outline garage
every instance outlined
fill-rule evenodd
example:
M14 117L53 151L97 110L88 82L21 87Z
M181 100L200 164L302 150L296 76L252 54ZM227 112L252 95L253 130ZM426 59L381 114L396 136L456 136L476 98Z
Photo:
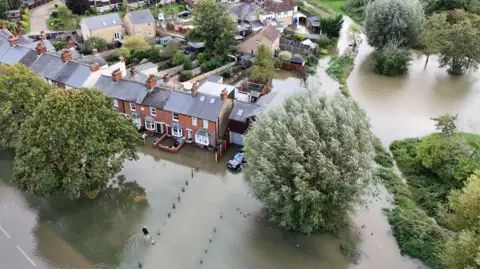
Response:
M244 135L240 133L231 132L231 143L243 146L244 144Z

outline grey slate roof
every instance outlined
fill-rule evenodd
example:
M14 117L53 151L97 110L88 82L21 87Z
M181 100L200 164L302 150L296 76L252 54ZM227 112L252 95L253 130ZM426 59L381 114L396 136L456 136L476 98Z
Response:
M158 65L154 63L150 62L146 62L148 63L137 65L136 66L136 70L140 72L141 71L153 68L158 68Z
M95 84L93 88L97 88L103 92L105 96L108 96L120 100L128 101L129 102L142 103L148 92L148 89L145 84L127 80L121 80L117 82L113 82L112 77L108 76L102 75Z
M82 19L80 23L84 23L90 31L93 30L119 25L123 25L123 23L121 19L118 14L119 13L111 13L109 14L91 17L86 18Z
M149 92L143 101L142 104L147 106L154 107L158 109L164 109L164 107L172 92L170 89L162 88L155 88L153 91Z
M313 26L318 27L316 26L320 26L320 18L318 16L312 15L313 16L308 16L307 19L308 22L309 20L312 25Z
M0 40L7 40L7 41L9 40L9 36L13 34L7 29L0 29Z
M28 67L37 59L38 55L36 51L37 50L30 50L19 62L23 64Z
M239 101L235 101L232 111L230 115L229 119L241 122L246 122L247 119L255 115L255 113L260 107L260 105L253 103Z
M55 55L47 54L42 54L37 60L30 65L30 69L36 74L51 80L56 81L75 88L80 88L87 80L91 74L90 67L88 66L77 63L70 61L66 63L62 62L61 58Z
M206 78L200 81L199 84L200 87L207 82L207 81L216 83L220 83L220 82L223 78L222 76L212 75L211 75Z
M151 10L146 9L142 9L144 10L130 11L125 15L129 17L131 22L135 25L148 23L150 22L151 23L155 22L155 20L150 11Z
M263 23L259 20L253 20L255 21L251 21L250 24L253 28L262 27L264 27Z
M29 48L21 47L23 46L18 46L10 47L9 43L8 42L4 42L4 44L8 45L9 49L4 52L0 57L0 63L5 64L11 64L19 62L25 55L31 51ZM3 49L3 45L2 48L0 49Z
M216 121L219 116L221 110L223 105L223 101L219 97L201 93L197 93L194 97L190 93L178 92L175 91L171 93L170 97L165 105L164 110L195 117L211 121ZM215 99L213 103L211 103L211 99Z
M92 65L95 63L96 63L101 67L107 65L107 63L103 57L99 54L95 55L87 55L83 56L82 54L79 58L74 59L74 61L78 63L82 63L88 65Z
M305 59L301 57L295 56L293 56L290 60L291 63L299 64L303 64L305 63Z

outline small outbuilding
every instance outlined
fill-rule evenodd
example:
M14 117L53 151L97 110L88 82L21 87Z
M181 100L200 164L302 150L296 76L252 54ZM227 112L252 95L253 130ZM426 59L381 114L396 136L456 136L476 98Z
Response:
M306 19L306 25L308 29L314 33L320 33L320 19L318 16L312 15L313 16L308 16Z

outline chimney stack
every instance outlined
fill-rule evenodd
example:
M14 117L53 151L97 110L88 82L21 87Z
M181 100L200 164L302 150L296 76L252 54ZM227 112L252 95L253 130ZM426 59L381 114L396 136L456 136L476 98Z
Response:
M37 55L42 55L40 54L46 53L46 48L44 44L42 43L44 42L39 42L36 47Z
M20 24L17 28L17 34L20 35L25 35L25 30Z
M132 66L130 70L130 76L133 77L137 74L137 71L135 66Z
M72 60L72 56L70 50L66 49L65 49L63 50L62 51L61 58L63 63L65 63Z
M148 78L147 80L146 87L149 89L153 89L154 86L156 86L157 79L156 78L152 73Z
M118 82L122 77L122 73L120 69L120 68L117 69L112 72L112 78L113 82Z
M71 37L67 39L67 46L69 49L73 48L73 41Z
M168 73L164 75L163 78L162 77L164 83L168 83L169 80Z
M45 31L42 30L40 33L41 33L42 39L43 40L47 40L47 36Z
M100 68L99 64L97 63L95 63L91 65L90 68L91 72L95 72L99 70Z
M228 90L227 92L226 88L224 88L221 93L220 96L222 101L225 101L228 97Z
M92 49L92 55L94 55L94 56L98 54L98 49Z
M7 25L4 21L4 23L2 23L2 29L7 29Z
M19 39L13 35L10 35L9 40L10 46L13 47L19 43Z
M191 95L194 96L195 96L198 89L198 82L194 82L196 83L193 83L191 91Z

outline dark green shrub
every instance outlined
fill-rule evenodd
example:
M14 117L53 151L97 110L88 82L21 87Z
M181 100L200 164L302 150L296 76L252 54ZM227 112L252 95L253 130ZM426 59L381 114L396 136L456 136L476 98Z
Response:
M315 55L311 54L307 56L307 65L313 67L317 66L318 62L318 58Z
M397 46L392 44L390 44L380 50L376 50L373 54L373 68L376 73L388 76L400 76L406 74L408 71L409 63L411 60L410 52L406 49Z
M216 60L211 60L207 62L206 62L201 65L201 69L202 73L204 73L215 69L221 66L220 65Z
M342 28L343 24L343 16L340 14L336 16L326 17L321 17L320 20L320 26L322 33L326 34L329 37L333 37L337 38L340 36L340 32Z
M184 65L190 61L189 56L183 53L184 52L177 51L172 58L171 61L172 66L175 66Z
M341 83L342 84L346 84L346 80L350 73L353 69L354 65L354 57L352 54L346 53L346 54L332 58L326 71L329 76L335 79Z
M185 71L181 71L180 76L180 81L186 81L192 78L193 76L193 72L190 70L183 70Z
M67 47L67 43L63 41L53 41L55 40L51 41L51 43L55 48L55 50L59 50L66 49Z
M318 41L318 46L323 49L325 48L329 48L330 47L332 43L330 39L325 35L321 35Z

